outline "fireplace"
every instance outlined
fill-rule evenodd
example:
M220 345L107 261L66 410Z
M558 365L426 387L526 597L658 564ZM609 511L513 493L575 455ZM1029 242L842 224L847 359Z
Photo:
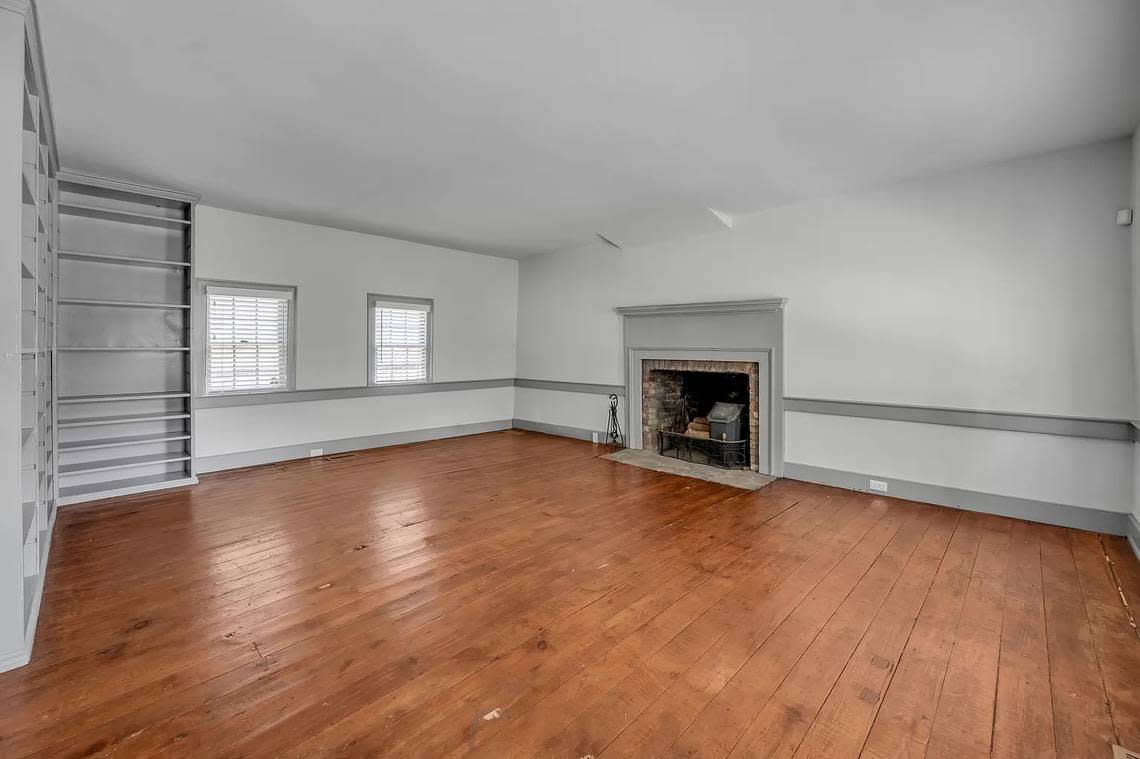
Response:
M644 359L642 363L642 448L702 463L759 471L759 363L743 361L708 361ZM739 413L739 425L734 423L735 413ZM718 413L710 420L714 407Z

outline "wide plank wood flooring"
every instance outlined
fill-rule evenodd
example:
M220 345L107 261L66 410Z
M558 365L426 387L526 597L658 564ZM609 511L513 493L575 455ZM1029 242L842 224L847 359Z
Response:
M1140 609L1140 569L1125 540L784 480L752 493L600 459L605 448L516 430L209 475L196 488L119 499L61 510L32 663L0 676L1 756L376 757L1017 757L1110 757L1113 742L1140 749L1140 639L1123 599Z

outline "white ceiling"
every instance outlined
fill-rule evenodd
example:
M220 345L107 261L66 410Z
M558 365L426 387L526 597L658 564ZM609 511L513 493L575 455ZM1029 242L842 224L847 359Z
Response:
M904 176L1031 153L1130 133L1140 117L1140 2L1133 0L509 0L83 0L38 0L64 166L200 192L206 204L502 255L521 256L584 244L604 225L670 208L711 207L733 215Z

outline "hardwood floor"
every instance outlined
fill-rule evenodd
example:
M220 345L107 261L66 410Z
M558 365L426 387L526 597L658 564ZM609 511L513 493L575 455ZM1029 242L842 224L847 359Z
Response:
M1121 596L1140 609L1140 568L1124 540L784 480L753 493L598 459L605 449L573 440L510 431L212 475L193 488L61 510L33 660L28 667L0 675L0 756L383 757L679 757L1014 756L1109 757L1112 742L1140 749L1140 641Z

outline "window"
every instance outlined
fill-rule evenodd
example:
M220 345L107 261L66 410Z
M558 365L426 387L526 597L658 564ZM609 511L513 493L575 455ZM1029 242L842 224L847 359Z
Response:
M206 333L205 342L205 391L207 395L285 390L291 387L291 349L294 302L294 288L260 286L227 286L208 284L205 288Z
M396 383L426 382L430 379L431 363L432 300L404 298L369 294L369 385Z

